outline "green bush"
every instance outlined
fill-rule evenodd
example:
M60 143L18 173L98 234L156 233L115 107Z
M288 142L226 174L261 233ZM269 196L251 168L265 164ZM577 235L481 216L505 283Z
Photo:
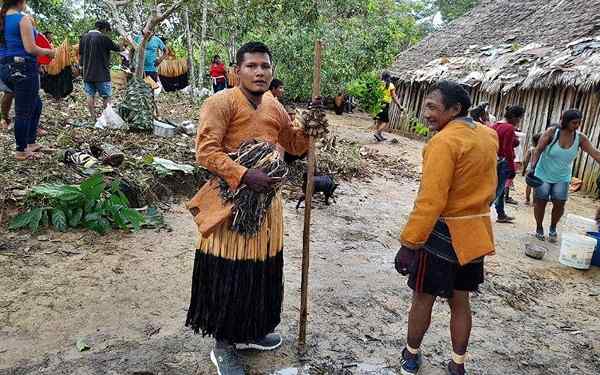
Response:
M33 207L28 211L14 217L9 224L9 229L14 230L26 228L35 233L41 226L52 227L59 231L65 231L69 228L87 228L102 234L107 232L114 228L139 230L142 225L147 224L152 225L163 221L156 210L148 210L147 217L129 206L128 200L119 187L119 181L114 181L108 190L102 176L98 174L86 179L79 185L69 185L59 184L38 186L33 188L31 194L36 202L43 202L43 207Z
M368 113L373 116L376 116L381 110L383 106L384 88L381 81L376 73L363 74L360 78L351 81L347 87L347 93L352 96L357 100L360 109Z

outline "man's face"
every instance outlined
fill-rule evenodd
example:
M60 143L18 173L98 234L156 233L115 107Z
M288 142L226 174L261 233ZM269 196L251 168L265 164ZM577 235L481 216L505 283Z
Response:
M430 129L435 130L441 130L451 121L457 117L460 112L460 104L449 108L445 107L442 95L437 89L426 97L423 106L424 108L423 115Z
M239 77L241 87L253 94L260 95L265 93L268 89L273 77L273 71L270 59L268 53L246 53L244 56L243 61L236 70Z
M285 86L281 85L280 86L272 90L273 95L278 98L279 98L283 97L284 93L284 87Z

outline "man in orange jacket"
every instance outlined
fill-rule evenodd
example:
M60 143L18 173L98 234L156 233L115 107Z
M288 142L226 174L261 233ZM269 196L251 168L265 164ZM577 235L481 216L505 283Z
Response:
M495 196L497 180L496 166L497 162L498 138L493 130L466 117L472 102L468 94L458 83L443 81L433 87L424 102L424 116L430 128L438 132L425 147L423 155L423 175L417 199L401 238L402 246L396 257L396 268L402 275L409 275L408 285L414 291L412 305L409 315L407 344L402 354L402 375L416 375L421 365L420 346L431 321L432 307L437 297L447 298L451 309L450 327L453 351L452 359L448 364L447 373L451 375L465 375L464 364L471 328L471 314L469 293L478 290L478 286L484 281L484 256L494 253L494 244L490 214L490 205Z

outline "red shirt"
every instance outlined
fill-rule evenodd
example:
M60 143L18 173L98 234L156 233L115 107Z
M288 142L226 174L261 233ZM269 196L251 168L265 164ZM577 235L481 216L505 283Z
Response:
M519 144L518 138L516 136L515 130L513 125L509 123L505 122L498 122L491 127L497 132L499 143L498 156L506 159L512 172L515 172L516 170L514 162L515 158L515 149Z
M226 75L226 71L225 66L224 64L215 64L213 63L210 68L210 76L214 78L219 77L224 77L221 79L225 80L224 76Z

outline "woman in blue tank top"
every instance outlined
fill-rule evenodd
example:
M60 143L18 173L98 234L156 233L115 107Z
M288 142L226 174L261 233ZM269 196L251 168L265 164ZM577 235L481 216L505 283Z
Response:
M26 0L4 0L0 9L0 46L4 53L0 60L0 78L15 94L15 124L14 128L16 144L16 160L23 160L37 159L41 146L36 143L37 131L42 108L42 103L39 94L39 68L36 60L36 56L48 56L53 58L55 54L54 50L37 47L35 43L35 32L31 17L27 16L22 13L26 7Z
M582 113L578 110L568 110L562 114L560 127L549 128L541 138L531 160L532 170L543 183L540 187L536 188L534 196L535 200L536 237L541 240L545 240L543 222L547 203L552 200L553 206L549 231L549 242L556 242L558 238L556 227L563 215L572 176L573 163L581 149L587 153L598 162L600 162L600 151L594 148L586 136L578 131L582 120Z

